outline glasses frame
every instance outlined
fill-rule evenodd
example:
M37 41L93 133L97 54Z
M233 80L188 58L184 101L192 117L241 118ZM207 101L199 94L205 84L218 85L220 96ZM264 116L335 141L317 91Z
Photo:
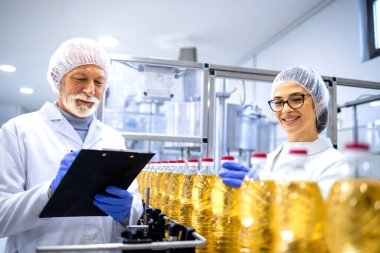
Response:
M301 108L304 104L305 98L307 96L311 96L311 94L294 94L296 95L292 95L287 99L289 100L283 101L281 110L274 110L271 105L272 103L273 102L277 100L278 99L275 99L268 101L268 104L270 108L273 112L280 112L284 109L285 103L291 108L293 109L297 109ZM292 107L288 102L292 97L296 97L294 96L301 96L302 98L302 104L298 107Z

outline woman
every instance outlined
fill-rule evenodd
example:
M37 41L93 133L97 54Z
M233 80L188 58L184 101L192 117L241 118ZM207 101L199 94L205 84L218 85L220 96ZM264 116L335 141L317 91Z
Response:
M287 135L287 142L281 145L275 150L268 155L267 164L261 177L263 180L269 173L274 180L281 172L281 168L287 161L289 149L302 147L308 150L308 162L305 166L306 171L310 179L318 182L323 195L326 196L335 180L339 178L342 170L347 169L347 165L344 156L334 148L329 138L318 136L326 127L328 120L328 109L329 95L328 90L323 80L319 74L312 69L300 66L296 66L286 69L277 75L272 85L272 99L268 103L281 127L284 129ZM228 185L239 188L248 169L238 164L228 163L223 164L224 170L220 174L224 182Z

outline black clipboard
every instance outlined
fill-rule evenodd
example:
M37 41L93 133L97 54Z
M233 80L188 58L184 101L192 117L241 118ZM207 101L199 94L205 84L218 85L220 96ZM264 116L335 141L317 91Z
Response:
M77 156L69 169L55 191L52 195L40 214L39 218L56 217L98 216L104 216L108 215L93 204L94 196L99 193L106 194L105 189L109 186L115 186L120 188L127 189L139 173L155 154L151 153L140 153L123 151L82 149Z

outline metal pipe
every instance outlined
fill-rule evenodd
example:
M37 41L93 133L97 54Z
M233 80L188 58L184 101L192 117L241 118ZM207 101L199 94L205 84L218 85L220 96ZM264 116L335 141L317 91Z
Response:
M206 238L195 232L191 233L196 240L190 241L180 241L162 242L158 242L135 244L112 243L102 244L76 245L47 246L37 247L36 252L45 252L68 251L87 251L110 250L140 250L144 249L159 250L171 249L180 248L190 248L203 245L207 242Z
M357 142L359 138L358 134L359 136L358 130L359 132L358 127L358 123L357 110L357 106L355 106L357 105L353 106L353 121L354 125L353 134L353 139L356 143Z
M353 106L355 106L380 100L380 95L374 95L360 99L355 100L347 102L342 105L338 106L338 109L345 108Z

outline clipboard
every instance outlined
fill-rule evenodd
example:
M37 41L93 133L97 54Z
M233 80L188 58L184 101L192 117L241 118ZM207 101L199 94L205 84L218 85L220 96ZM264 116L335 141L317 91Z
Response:
M120 188L127 189L140 172L155 154L151 153L140 153L123 151L82 149L78 154L69 169L43 209L39 216L40 218L57 217L99 216L106 216L108 215L92 203L96 194L109 194L104 190L109 186L115 186Z

